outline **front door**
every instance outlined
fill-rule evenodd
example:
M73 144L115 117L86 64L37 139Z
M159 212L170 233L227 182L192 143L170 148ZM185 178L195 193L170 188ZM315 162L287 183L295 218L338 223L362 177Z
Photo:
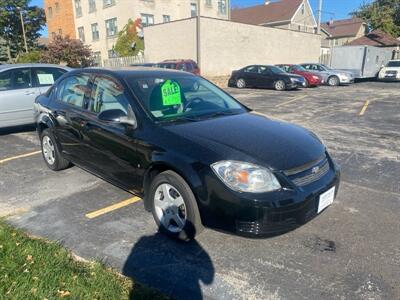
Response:
M29 124L33 124L33 106L35 98L40 94L38 88L33 86L32 79L31 68L19 68L6 71L0 73L0 126L2 127L20 125Z
M142 183L137 173L138 165L134 135L134 130L131 126L117 122L104 121L99 118L100 114L108 110L121 110L127 115L131 109L128 98L129 96L124 87L116 78L109 76L97 75L93 82L91 96L86 105L87 112L86 123L82 130L83 142L86 149L84 159L90 161L96 172L101 174L103 177L123 186L123 187L133 191L138 191Z

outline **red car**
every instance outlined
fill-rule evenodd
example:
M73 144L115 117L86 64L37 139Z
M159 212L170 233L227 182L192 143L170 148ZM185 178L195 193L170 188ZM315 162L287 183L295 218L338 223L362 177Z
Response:
M176 60L165 60L162 62L156 64L156 67L162 68L179 70L184 71L198 75L200 74L200 70L196 62L190 59L178 59Z
M320 76L307 70L303 67L301 65L287 64L280 64L276 66L284 70L285 72L290 73L297 74L303 76L306 80L306 87L313 87L318 86L324 83L323 78Z

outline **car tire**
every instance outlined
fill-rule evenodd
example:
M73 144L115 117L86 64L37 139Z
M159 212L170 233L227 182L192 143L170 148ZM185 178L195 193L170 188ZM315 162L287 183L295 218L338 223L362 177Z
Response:
M307 88L310 88L311 87L309 82L306 78L305 82L305 86L303 87Z
M340 83L340 81L338 77L336 76L331 76L327 79L329 80L327 81L329 86L338 86Z
M150 186L149 194L149 198L151 202L151 210L155 221L160 231L170 237L183 241L190 241L203 231L200 215L196 199L191 189L185 180L179 175L172 171L166 171L157 175L153 180ZM164 195L168 192L168 196Z
M238 78L240 79L237 79L236 83L236 87L240 89L246 88L247 84L246 86L246 81L242 78Z
M279 80L275 82L274 85L275 90L279 91L283 91L286 90L286 84L283 80Z
M46 129L42 131L40 136L42 155L44 160L46 164L51 170L56 171L62 170L67 168L70 166L70 162L63 158L59 150L56 142L54 136L50 130L51 129Z

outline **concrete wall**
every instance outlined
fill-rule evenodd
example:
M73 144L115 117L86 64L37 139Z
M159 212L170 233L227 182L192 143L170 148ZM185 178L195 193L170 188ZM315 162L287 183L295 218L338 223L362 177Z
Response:
M200 47L200 66L202 74L212 76L229 75L233 70L238 69L250 64L270 64L287 63L318 62L321 42L319 35L301 32L232 22L228 21L202 17L200 29L201 40ZM196 60L196 18L145 28L145 56L147 62L157 62L164 59L181 58L190 58Z
M190 59L197 60L196 47L196 18L192 18L179 21L171 22L163 24L146 27L144 28L145 44L145 58L146 62L159 62L168 59Z

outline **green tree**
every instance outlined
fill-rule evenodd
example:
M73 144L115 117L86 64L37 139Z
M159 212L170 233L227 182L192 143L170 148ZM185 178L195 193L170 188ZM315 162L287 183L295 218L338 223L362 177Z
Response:
M45 24L45 14L43 9L37 6L29 6L30 0L0 0L0 38L5 41L7 55L9 60L18 55L18 53L25 51L20 16L20 9L22 12L25 26L25 34L27 41L28 49L35 49L37 45L37 39L40 35L40 31Z
M120 57L137 55L139 51L144 50L144 45L143 38L139 38L136 28L141 26L141 22L140 18L135 21L129 19L128 23L124 27L118 34L118 38L114 48L114 50Z
M42 53L41 62L47 63L60 64L64 64L70 67L88 67L93 65L93 54L89 46L83 44L80 40L76 39L72 39L68 36L64 37L57 35L53 40L47 47L47 50Z
M42 52L38 50L34 50L27 53L22 53L19 55L18 56L16 60L17 63L37 63L41 61L41 54Z
M375 0L370 3L365 3L361 5L359 9L352 13L353 15L361 18L365 20L373 30L375 29L379 29L396 37L400 37L400 0Z

